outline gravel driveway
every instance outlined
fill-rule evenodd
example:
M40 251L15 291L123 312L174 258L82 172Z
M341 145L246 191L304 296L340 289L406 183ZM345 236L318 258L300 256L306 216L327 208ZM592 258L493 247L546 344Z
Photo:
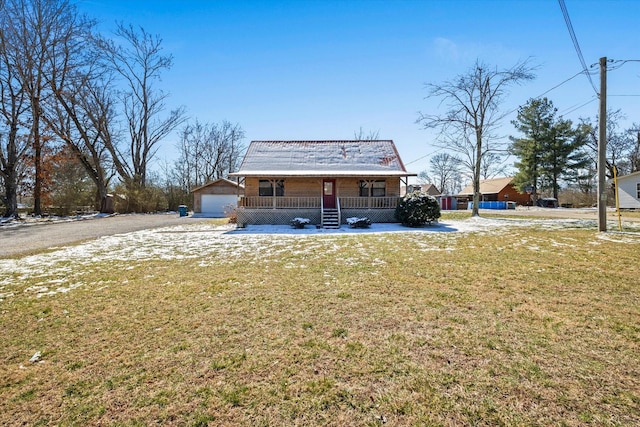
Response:
M14 255L25 254L36 251L86 240L93 239L103 236L127 233L147 229L200 222L210 220L206 218L182 217L175 213L170 214L144 214L118 215L106 217L91 217L87 219L77 220L46 222L14 226L6 226L0 227L0 258Z

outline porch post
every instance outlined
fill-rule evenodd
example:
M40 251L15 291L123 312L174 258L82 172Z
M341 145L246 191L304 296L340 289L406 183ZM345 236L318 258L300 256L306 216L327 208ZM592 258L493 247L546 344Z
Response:
M270 180L270 181L272 188L272 209L276 209L277 205L276 204L276 180Z

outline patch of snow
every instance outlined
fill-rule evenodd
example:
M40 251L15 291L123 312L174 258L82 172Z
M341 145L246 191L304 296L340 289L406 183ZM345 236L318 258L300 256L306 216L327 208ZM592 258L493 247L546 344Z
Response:
M135 268L136 263L151 260L197 259L200 267L205 268L209 265L229 264L238 260L250 263L262 262L267 272L270 264L284 257L294 256L302 262L292 261L286 265L289 269L302 268L318 252L339 254L345 244L357 251L355 256L339 260L347 266L365 262L383 264L383 260L367 252L365 245L354 239L345 240L342 236L353 236L364 233L385 239L392 233L404 233L417 251L454 251L456 241L469 232L486 233L503 233L518 227L535 227L549 229L595 227L595 221L566 220L498 219L476 217L459 221L444 221L420 228L409 228L396 224L373 223L370 228L319 229L314 227L295 229L288 225L251 225L241 229L229 224L220 227L206 222L185 224L104 237L77 245L60 248L46 253L10 259L0 260L0 302L17 297L20 284L28 281L35 284L23 290L22 295L40 297L64 293L89 284L86 278L92 271L95 263L107 264L124 271ZM621 242L640 243L639 235L598 234L599 239L614 239ZM114 284L109 281L91 282L97 290ZM523 236L520 244L528 244L533 250L533 242L527 243ZM118 285L127 285L125 279Z

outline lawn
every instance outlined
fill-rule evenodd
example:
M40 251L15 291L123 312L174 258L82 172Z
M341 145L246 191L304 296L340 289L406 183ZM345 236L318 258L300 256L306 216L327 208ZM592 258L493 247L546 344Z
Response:
M381 233L224 233L216 222L120 235L18 259L0 261L0 425L92 425L133 426L152 425L330 425L334 426L419 425L631 426L640 424L640 288L638 260L640 233L597 233L595 222L583 221L444 218L450 232L426 229Z

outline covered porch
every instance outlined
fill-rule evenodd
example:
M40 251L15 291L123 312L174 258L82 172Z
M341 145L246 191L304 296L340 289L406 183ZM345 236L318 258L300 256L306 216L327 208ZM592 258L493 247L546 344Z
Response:
M238 203L238 207L244 209L323 209L323 197L272 197L250 196L241 196ZM400 198L396 196L391 197L336 197L336 204L343 209L395 209Z
M401 197L336 197L336 208L328 209L323 208L323 197L271 197L245 196L240 198L237 213L237 222L241 226L248 224L264 225L269 224L289 224L292 218L299 217L309 218L310 223L320 227L333 228L339 228L341 224L346 224L346 219L353 217L367 217L373 222L382 222L387 223L395 221L395 209Z

